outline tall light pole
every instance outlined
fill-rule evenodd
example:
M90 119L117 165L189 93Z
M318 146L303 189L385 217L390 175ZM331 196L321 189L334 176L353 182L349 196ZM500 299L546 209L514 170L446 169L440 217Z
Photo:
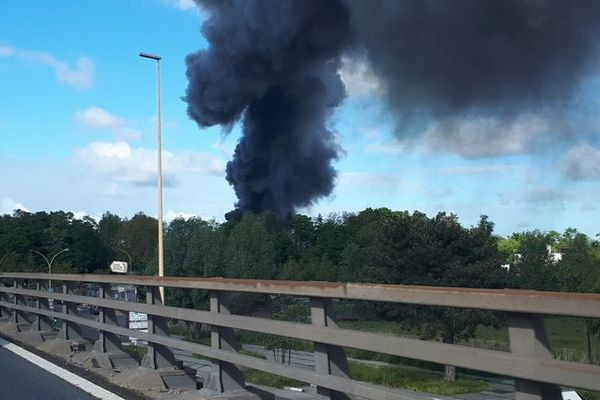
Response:
M56 258L56 257L62 253L67 252L71 249L67 248L66 248L54 254L50 260L43 254L40 252L36 250L29 250L32 252L40 255L46 262L48 266L48 273L51 274L51 270L52 264ZM51 283L51 279L49 279L49 289L50 291L52 287Z
M161 57L143 52L138 56L156 61L157 69L156 82L157 80L157 131L158 153L158 277L164 277L164 261L163 238L163 215L162 164L162 151L161 128L160 86L160 63ZM164 305L164 287L160 286L159 290L161 301Z

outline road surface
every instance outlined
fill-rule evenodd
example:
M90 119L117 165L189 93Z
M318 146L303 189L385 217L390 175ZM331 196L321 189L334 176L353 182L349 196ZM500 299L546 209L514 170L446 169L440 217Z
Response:
M58 377L38 367L26 360L0 346L0 399L29 400L62 400L67 399L80 400L97 399Z

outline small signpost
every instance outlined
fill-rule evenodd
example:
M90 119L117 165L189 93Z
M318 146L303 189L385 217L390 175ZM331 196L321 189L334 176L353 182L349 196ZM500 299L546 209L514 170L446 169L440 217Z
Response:
M135 312L129 311L129 320L128 324L130 329L147 331L148 327L148 315L144 313Z
M119 261L113 261L110 266L110 268L111 272L118 273L126 274L128 271L128 264L127 262Z
M148 332L148 315L144 313L135 312L129 311L128 320L128 329L136 330L144 332ZM137 346L138 339L130 336L129 340Z

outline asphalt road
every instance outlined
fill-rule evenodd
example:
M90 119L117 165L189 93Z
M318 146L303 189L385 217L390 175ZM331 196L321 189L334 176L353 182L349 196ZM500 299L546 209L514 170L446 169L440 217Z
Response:
M26 360L0 346L0 399L5 400L92 400L97 399L92 396L52 374L38 367Z

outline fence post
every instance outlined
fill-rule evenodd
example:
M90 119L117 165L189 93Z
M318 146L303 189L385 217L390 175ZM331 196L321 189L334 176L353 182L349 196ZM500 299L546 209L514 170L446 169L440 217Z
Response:
M173 351L169 348L159 344L148 341L147 353L142 360L142 367L153 369L161 369L160 376L166 387L170 389L197 389L197 384L195 377L195 371L188 368L183 368L183 365L176 360ZM148 333L158 335L169 336L167 321L168 319L148 314ZM146 299L147 304L162 305L161 298L158 287L151 286L147 286Z
M69 321L63 319L62 324L62 333L63 339L67 340L71 340L84 341L81 329L79 325ZM66 301L63 301L62 308L62 313L66 315L77 315L77 305L78 304ZM73 283L63 282L62 288L63 294L68 294L72 293L72 289Z
M543 319L540 315L516 313L509 313L507 318L511 353L536 357L542 360L553 358L546 333ZM538 382L522 379L515 379L515 400L559 400L562 398L560 388L556 385Z
M11 311L8 307L2 306L0 305L0 318L4 320L8 318L9 320L11 315ZM0 292L0 302L8 302L8 297L7 293L3 292ZM1 287L5 287L5 282L3 278L0 278L0 285Z
M34 324L34 329L38 331L53 331L52 320L48 316L37 314ZM46 311L50 311L49 303L49 299L44 297L36 297L35 304L37 309ZM36 290L46 292L48 288L46 281L36 280Z
M100 330L99 337L94 346L94 350L99 353L106 353L108 358L105 362L109 364L109 367L121 369L136 367L138 366L137 360L123 350L120 337L111 332ZM118 321L116 311L110 308L99 307L98 322L109 325L118 326ZM110 293L111 284L100 284L98 291L98 297L104 299L108 297L107 294Z
M13 314L13 320L12 322L18 326L19 323L31 324L30 318L28 313L24 311L15 310ZM25 296L16 294L15 293L13 301L15 305L27 306ZM24 288L23 280L18 279L14 279L13 286L15 288Z
M240 369L233 364L222 361L216 360L216 373L214 377L214 381L209 385L209 389L217 391L221 393L226 392L245 390L245 382L243 374ZM229 351L237 351L235 337L232 329L223 327L211 326L211 347ZM210 311L214 313L230 314L230 312L222 300L222 294L218 292L210 292Z
M338 376L348 378L348 364L345 351L342 347L320 343L315 343L315 370L318 374ZM314 326L325 327L336 329L337 325L332 317L332 303L330 299L316 298L310 298L311 316L311 321ZM317 387L317 392L327 398L334 400L348 400L351 398L344 393L335 391L321 387Z
M177 365L173 352L169 348L152 342L148 342L148 353L143 357L142 366L148 368L155 369L176 367ZM164 318L152 315L148 315L148 333L160 335L169 336L168 328L166 319ZM146 299L147 304L162 305L158 288L153 286L147 286Z

